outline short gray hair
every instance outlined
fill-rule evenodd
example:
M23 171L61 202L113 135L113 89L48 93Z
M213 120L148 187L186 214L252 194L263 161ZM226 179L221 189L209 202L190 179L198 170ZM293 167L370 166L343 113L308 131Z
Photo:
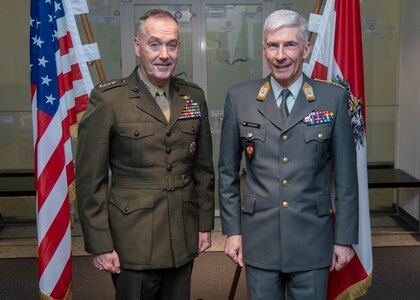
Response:
M272 32L285 27L298 27L301 35L301 41L304 46L308 40L308 24L306 19L296 12L291 10L277 10L270 14L267 18L264 24L263 33L263 44L265 41L265 37L267 33Z
M148 11L143 15L139 18L138 34L136 35L140 38L142 37L144 25L145 21L149 18L163 18L172 19L179 26L178 21L170 12L160 9L153 9Z

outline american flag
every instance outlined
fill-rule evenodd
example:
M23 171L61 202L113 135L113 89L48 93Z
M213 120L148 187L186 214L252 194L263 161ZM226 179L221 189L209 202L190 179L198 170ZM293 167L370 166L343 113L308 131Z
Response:
M72 194L74 196L74 180L75 176L71 142L71 130L77 123L77 119L86 108L89 93L93 85L85 62L89 60L83 55L83 46L78 48L80 40L74 15L77 11L82 12L84 7L87 12L87 1L51 0L32 0L30 12L30 65L35 167L39 271L39 287L41 294L56 299L71 299L71 277L72 267L70 210ZM77 9L73 7L75 3L82 9ZM99 57L99 52L92 56Z

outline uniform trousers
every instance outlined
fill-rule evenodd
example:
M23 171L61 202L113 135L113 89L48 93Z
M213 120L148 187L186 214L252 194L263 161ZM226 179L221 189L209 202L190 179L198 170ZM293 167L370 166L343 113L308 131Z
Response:
M191 278L193 262L191 262L178 268L174 268L150 270L134 270L121 268L121 273L117 275L113 273L113 279L116 290L116 300L190 300L191 282Z
M329 268L326 268L301 272L284 273L280 271L261 269L246 265L246 277L248 300L305 300L309 299L314 300L326 300Z

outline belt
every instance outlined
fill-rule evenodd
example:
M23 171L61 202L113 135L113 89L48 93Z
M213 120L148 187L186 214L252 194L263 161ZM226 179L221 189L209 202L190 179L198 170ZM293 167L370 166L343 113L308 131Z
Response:
M167 176L163 178L149 177L132 177L116 175L112 175L112 185L116 187L134 188L164 190L172 191L177 188L181 188L187 186L192 182L192 175L188 173L186 174L170 176Z

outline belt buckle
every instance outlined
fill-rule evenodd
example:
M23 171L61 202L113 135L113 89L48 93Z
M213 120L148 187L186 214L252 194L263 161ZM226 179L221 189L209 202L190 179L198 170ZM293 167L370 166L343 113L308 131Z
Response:
M173 176L166 176L167 186L167 190L170 191L174 191L175 189L174 179Z

